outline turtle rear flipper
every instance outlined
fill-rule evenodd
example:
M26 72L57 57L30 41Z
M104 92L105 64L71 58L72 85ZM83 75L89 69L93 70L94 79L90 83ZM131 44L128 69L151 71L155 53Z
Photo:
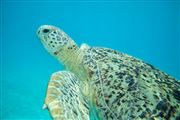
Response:
M88 120L89 118L89 106L86 99L83 96L79 88L79 81L78 79L73 73L65 71L59 71L61 72L57 72L52 75L49 83L46 95L44 107L48 106L47 107L53 119L58 120L66 120L71 119L76 120Z

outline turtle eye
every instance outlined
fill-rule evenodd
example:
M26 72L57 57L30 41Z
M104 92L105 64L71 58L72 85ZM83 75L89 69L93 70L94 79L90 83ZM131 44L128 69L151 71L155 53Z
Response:
M43 29L43 33L47 33L51 30L48 29Z

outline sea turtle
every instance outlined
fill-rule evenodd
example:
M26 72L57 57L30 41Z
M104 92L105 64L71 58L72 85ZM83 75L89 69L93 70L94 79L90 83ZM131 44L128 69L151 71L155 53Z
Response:
M131 56L108 48L96 47L91 47L86 44L82 44L80 48L77 45L64 31L54 26L48 25L38 27L37 34L47 51L62 63L66 67L66 71L60 71L53 74L48 85L44 107L44 108L48 108L53 119L58 120L64 119L77 120L136 120L141 119L148 120L180 120L180 82L174 78L149 64Z

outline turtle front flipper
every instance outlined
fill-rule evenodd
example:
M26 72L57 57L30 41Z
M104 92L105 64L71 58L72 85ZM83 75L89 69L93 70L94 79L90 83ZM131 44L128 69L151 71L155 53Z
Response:
M83 95L81 93L79 86L79 81L78 79L73 73L65 71L59 71L61 72L57 72L52 75L48 85L45 101L44 107L46 107L48 108L51 115L54 120L88 120L89 118L89 106L87 101Z

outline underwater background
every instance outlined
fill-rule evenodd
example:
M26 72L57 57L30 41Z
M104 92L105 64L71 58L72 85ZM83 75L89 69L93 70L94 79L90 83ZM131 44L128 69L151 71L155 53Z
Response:
M44 101L47 84L52 73L64 69L62 65L59 64L57 60L50 56L38 39L36 35L36 31L39 26L45 24L49 24L57 26L64 30L67 34L75 40L79 44L86 43L92 46L101 46L111 48L131 55L147 62L180 80L180 63L179 54L180 56L179 29L180 26L179 21L179 0L143 0L131 1L127 0L119 1L97 1L93 0L87 1L58 1L54 0L50 1L37 1L31 0L27 1L11 0L1 0L1 78L0 115L0 119L45 119L49 120L51 119L47 110L42 110L43 101Z

